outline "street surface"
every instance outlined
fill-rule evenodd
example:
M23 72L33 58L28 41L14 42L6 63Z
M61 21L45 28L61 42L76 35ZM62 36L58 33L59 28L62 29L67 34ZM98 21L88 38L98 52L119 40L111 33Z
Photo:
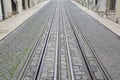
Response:
M106 28L100 23L98 22L86 13L81 10L70 2L67 2L66 0L66 6L69 11L71 14L71 15L75 21L79 26L81 30L86 36L88 39L90 43L94 48L96 52L96 53L99 57L106 68L113 78L115 80L119 80L120 78L120 66L119 68L120 60L120 41L119 37L110 31Z
M98 80L119 80L120 78L120 40L118 36L117 36L112 32L106 28L100 23L83 11L76 6L69 0L52 0L28 20L23 24L16 30L13 32L2 41L0 43L0 80Z

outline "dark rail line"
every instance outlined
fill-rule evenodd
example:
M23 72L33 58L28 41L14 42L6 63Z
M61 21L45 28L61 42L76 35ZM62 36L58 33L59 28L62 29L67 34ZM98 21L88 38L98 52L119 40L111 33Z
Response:
M45 40L44 46L42 50L42 52L40 56L39 62L37 63L39 63L38 67L36 71L35 79L33 80L39 80L40 79L40 75L42 63L44 59L45 53L46 48L47 44L49 38L52 25L52 24L56 10L57 6L56 8L57 5L56 4L55 8L52 18L52 20L50 24L50 27Z

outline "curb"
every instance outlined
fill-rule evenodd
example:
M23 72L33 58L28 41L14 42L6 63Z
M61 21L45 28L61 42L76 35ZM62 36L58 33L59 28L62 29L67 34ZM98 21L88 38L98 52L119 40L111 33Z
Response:
M104 18L100 16L96 13L88 9L83 6L82 6L78 3L77 2L72 0L71 2L79 8L85 12L96 20L106 28L120 38L120 25L114 22L113 22L110 20L106 18Z
M7 37L13 33L20 28L20 26L24 24L25 22L29 21L30 17L31 18L38 13L38 11L42 9L43 7L49 3L49 0L42 6L41 6L39 10L34 13L28 18L26 19L13 30L7 33L4 37L0 39L0 42L7 38Z

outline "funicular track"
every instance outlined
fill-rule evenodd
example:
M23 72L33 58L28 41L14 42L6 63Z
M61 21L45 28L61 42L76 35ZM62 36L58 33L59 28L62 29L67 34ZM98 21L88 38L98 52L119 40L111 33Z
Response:
M56 5L55 4L53 11L52 10L50 14L49 12L48 18L44 26L46 26L41 33L38 38L31 52L32 54L27 60L23 70L22 70L20 75L18 78L18 80L83 80L81 79L88 80L112 80L110 76L98 57L95 52L94 49L89 42L87 38L82 32L79 27L70 14L69 11L65 5L64 1L57 0Z
M84 66L86 70L85 71L87 74L88 80L101 80L99 79L98 78L95 74L95 72L92 68L89 58L88 54L86 54L85 48L89 48L90 52L90 54L91 54L93 59L95 63L95 68L96 66L98 70L96 71L100 71L99 72L101 76L101 79L104 80L112 80L111 76L109 74L100 60L96 53L94 49L91 45L87 38L80 29L79 26L78 24L77 26L77 22L76 24L70 13L69 9L66 8L64 3L63 6L64 8L69 21L71 28L76 39L76 41L78 45L78 47L81 53L82 60L84 64ZM88 47L83 46L85 45ZM80 41L84 40L83 41L83 42Z
M29 55L27 60L26 61L25 65L23 67L22 71L20 73L20 75L19 75L17 80L27 80L25 79L29 80L28 79L34 80L38 80L37 79L39 72L39 70L42 64L42 61L44 57L44 53L47 43L51 29L51 27L55 13L57 5L56 5L52 7L53 9L54 10L49 12L51 13L48 13L48 16L46 20L45 24L43 24L43 28L39 35L38 36L38 37L30 53L30 55ZM34 67L34 71L31 72L32 64L31 66L32 62L36 59L34 58L37 58L35 63L33 67ZM40 43L42 46L43 48L42 47L40 51L39 47ZM43 42L42 45L40 42L40 41ZM45 39L42 39L43 38Z

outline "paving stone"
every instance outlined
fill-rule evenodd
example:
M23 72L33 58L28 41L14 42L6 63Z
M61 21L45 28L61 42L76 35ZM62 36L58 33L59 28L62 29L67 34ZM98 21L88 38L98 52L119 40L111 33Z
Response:
M63 75L61 76L61 80L68 80L67 76Z
M33 67L33 65L30 70L31 72L35 72L37 69L37 67Z
M39 54L41 51L36 50L36 51L34 52Z
M61 69L65 69L63 70L68 69L66 67L68 66L61 66ZM62 63L62 65L63 65L63 64Z
M79 79L79 80L83 77L79 76L75 76L75 79Z
M31 66L36 66L37 64L37 60L36 62L35 60L31 62Z
M61 74L67 75L67 70L63 70L62 72L61 70Z
M48 77L53 77L54 76L53 72L49 72L51 73L48 73Z
M11 79L14 80L18 79L17 78L17 76L15 76Z
M82 75L82 79L88 80L87 79L89 78L85 75Z
M88 60L93 61L95 59L92 57L88 57Z
M29 71L28 71L26 75L28 77L32 77L33 76L33 72Z
M35 61L39 60L39 56L34 56L33 59Z
M42 73L41 77L44 78L48 77L47 73Z
M96 66L96 62L94 61L89 61L90 65L92 65Z
M81 70L79 69L74 69L75 72L79 72Z
M84 72L78 71L80 72L75 72L75 75L85 75L85 72Z
M95 75L97 79L103 80L103 77L100 72L95 72Z
M32 80L31 77L25 77L24 80Z

